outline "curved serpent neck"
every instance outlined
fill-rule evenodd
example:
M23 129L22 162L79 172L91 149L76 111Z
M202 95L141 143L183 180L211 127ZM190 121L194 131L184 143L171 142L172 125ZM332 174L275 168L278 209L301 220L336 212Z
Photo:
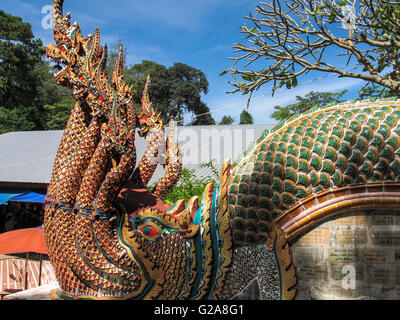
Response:
M50 260L55 269L61 297L83 299L213 299L229 297L259 273L258 262L275 256L276 268L267 266L278 278L262 278L276 285L272 296L290 300L295 296L296 274L290 251L290 241L300 233L306 231L326 216L338 214L336 208L370 204L391 207L400 207L400 102L387 100L377 101L368 100L315 108L266 132L244 152L234 164L223 163L219 184L207 184L200 206L196 195L187 202L180 200L170 209L161 200L179 178L182 164L179 148L173 138L173 121L167 140L165 175L158 182L146 201L137 195L143 194L125 184L136 165L135 136L136 119L130 89L123 80L123 55L121 47L110 85L106 80L106 50L100 46L99 30L92 36L83 37L77 24L70 25L70 17L62 14L62 0L54 0L55 23L54 36L56 43L48 46L46 53L55 61L65 65L55 76L56 83L71 88L77 101L68 122L58 150L47 195L44 222L45 239ZM139 133L143 136L148 133L151 142L134 178L144 186L155 170L149 160L155 147L164 142L153 136L155 128L162 129L162 124L148 97L149 81L148 77L139 121L145 125ZM129 202L129 194L140 198ZM272 255L263 252L272 248ZM251 260L255 254L262 258Z
M137 167L130 178L129 177L129 182L133 185L141 186L142 187L146 187L151 179L159 163L160 155L159 153L163 150L165 134L164 131L164 127L163 127L153 131L151 128L147 134L146 139L148 144L145 152Z
M275 221L287 210L307 197L331 189L354 185L381 182L399 181L400 173L399 149L400 143L400 130L397 122L400 117L400 101L371 101L367 100L358 102L326 107L311 111L276 127L271 133L267 132L244 152L241 158L233 164L232 175L229 181L229 210L235 246L261 244L271 238L271 234L275 227Z
M153 187L152 192L158 196L163 200L170 190L176 185L180 178L182 171L182 161L183 155L177 143L174 139L175 127L175 121L171 118L170 125L170 129L167 137L166 146L166 155L164 167L165 173Z
M57 279L60 285L60 294L66 297L70 296L93 297L112 297L117 298L139 290L141 283L141 269L128 257L121 256L123 249L119 244L118 239L110 221L108 213L112 208L110 206L124 182L131 172L134 165L134 152L128 149L114 168L110 168L112 145L107 136L100 137L100 130L98 122L94 119L82 136L80 143L65 143L61 145L59 155L55 162L61 164L55 167L54 180L50 183L44 221L45 237L50 260L55 268ZM66 131L66 136L73 135L72 131ZM73 111L70 119L77 119Z
M121 297L137 291L142 283L141 267L123 254L124 250L119 244L111 219L114 210L113 205L122 186L133 170L136 160L134 139L135 127L135 118L131 96L122 76L123 54L120 49L112 79L112 85L106 85L105 50L100 45L100 38L98 27L93 35L83 37L77 23L70 25L70 15L62 16L62 0L54 0L53 5L55 16L54 38L57 45L50 44L46 51L47 55L55 61L65 65L55 76L56 83L71 88L77 101L71 113L55 159L51 181L48 188L44 218L45 239L50 260L55 269L56 276L60 286L60 293L68 296L107 297Z

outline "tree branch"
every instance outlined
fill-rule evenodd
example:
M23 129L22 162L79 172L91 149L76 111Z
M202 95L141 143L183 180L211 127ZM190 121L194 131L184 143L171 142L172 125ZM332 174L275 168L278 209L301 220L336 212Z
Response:
M244 53L238 57L231 58L234 62L229 70L233 76L241 75L244 81L230 83L237 89L233 92L241 91L245 93L251 92L272 81L274 85L274 90L285 85L289 87L296 84L298 77L312 70L337 74L341 77L347 77L356 78L388 87L395 92L399 92L400 82L399 61L397 52L400 45L397 29L400 16L400 9L389 7L393 5L387 0L361 0L358 9L358 16L352 20L351 31L348 38L342 37L343 31L342 22L346 17L339 2L324 0L294 0L284 5L276 0L266 3L260 2L257 7L255 16L250 15L244 18L254 25L251 29L245 25L241 28L240 32L246 35L248 44L235 44L235 53ZM347 55L349 60L353 57L357 60L357 66L362 66L367 73L349 72L331 64L330 49L340 49L338 55ZM261 63L260 57L264 62L264 68L259 71L242 69L233 66L243 63L243 68L247 68L252 65ZM381 74L385 67L394 69L388 74ZM351 7L356 8L356 0L347 2Z

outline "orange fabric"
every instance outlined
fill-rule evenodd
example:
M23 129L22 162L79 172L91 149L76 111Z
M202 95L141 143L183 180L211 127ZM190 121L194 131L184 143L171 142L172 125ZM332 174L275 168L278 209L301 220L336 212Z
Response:
M38 253L47 254L47 249L45 244L43 228L36 227L38 228L31 228L15 230L1 234L0 235L0 254L7 254L18 253L33 252Z

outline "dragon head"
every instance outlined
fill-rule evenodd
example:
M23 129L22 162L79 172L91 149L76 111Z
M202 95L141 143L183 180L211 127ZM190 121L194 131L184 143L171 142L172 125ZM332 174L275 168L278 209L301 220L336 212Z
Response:
M142 96L142 111L139 117L140 126L142 127L138 134L142 137L146 136L149 131L155 131L160 130L163 126L163 122L160 113L158 113L153 109L152 104L149 98L150 77L148 74Z
M128 254L133 261L140 261L145 272L143 272L144 278L149 282L154 281L150 292L147 292L147 298L161 297L159 295L162 290L162 298L166 298L177 297L184 289L185 279L187 272L188 264L187 257L191 246L190 243L200 230L200 225L193 222L199 207L197 197L193 197L185 207L183 202L167 210L158 206L143 207L130 214L126 213L120 231L120 244L126 249Z
M104 106L104 102L112 99L103 95L109 93L105 90L98 90L98 83L95 83L94 78L105 80L97 75L105 72L105 62L107 53L100 44L100 33L97 27L94 34L83 37L77 21L71 27L71 17L69 13L64 16L62 10L63 0L56 0L53 2L54 22L54 30L53 37L56 44L50 44L46 49L46 53L50 61L56 62L54 76L55 82L59 85L66 86L70 88L75 96L76 100L85 101L91 106L93 114Z
M63 16L62 10L63 0L53 0L55 16L54 37L55 43L47 47L47 55L60 66L55 76L56 83L71 88L77 101L76 107L72 110L65 137L71 132L80 134L72 149L68 143L60 143L60 150L67 150L75 159L86 157L81 161L72 161L65 176L66 187L52 179L45 219L45 232L51 260L55 266L62 294L74 298L138 298L187 298L210 295L213 288L211 273L221 266L222 274L230 262L229 216L226 209L217 212L220 197L212 183L207 186L200 207L197 197L192 197L187 204L181 199L170 209L158 194L153 192L151 202L144 201L143 195L129 194L129 187L123 187L135 166L136 157L134 140L136 119L143 127L139 134L149 139L153 134L164 130L162 118L152 107L148 92L151 80L148 76L142 99L142 111L139 117L135 116L131 88L124 82L123 69L123 55L121 47L111 83L109 84L106 69L107 47L101 48L98 27L93 36L83 37L77 23L70 26L70 15ZM176 181L180 171L179 149L173 139L174 125L173 120L167 142L169 151L167 155L166 178L160 180L158 192L163 192ZM67 208L53 206L64 191L77 192L77 201ZM66 238L75 240L59 243L55 239L65 218L77 221L81 227L69 226L62 231ZM63 255L64 246L79 248L80 258L79 262L80 270L76 266L76 250L71 250L72 256ZM67 169L57 165L53 170L55 176ZM69 211L71 215L55 215L55 211ZM64 152L58 152L57 161L64 161ZM214 259L219 251L224 252L224 259ZM78 122L82 109L86 117ZM210 263L215 260L219 264L215 269ZM88 211L71 210L79 207ZM216 218L221 213L225 219ZM131 206L136 200L138 207ZM82 238L78 239L77 233L82 234Z
M71 26L71 19L70 12L63 17L63 0L53 0L54 23L53 27L55 44L51 44L47 47L46 52L50 60L55 62L57 71L54 75L56 83L70 88L85 114L85 118L89 121L91 117L102 118L101 133L113 147L116 159L130 148L134 148L135 117L131 89L125 82L123 74L123 52L121 46L110 84L107 74L107 47L100 46L100 32L98 26L94 34L83 37L77 21Z

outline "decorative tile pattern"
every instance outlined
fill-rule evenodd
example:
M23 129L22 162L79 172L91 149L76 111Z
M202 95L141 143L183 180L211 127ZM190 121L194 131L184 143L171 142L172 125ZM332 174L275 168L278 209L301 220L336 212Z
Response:
M47 196L44 226L49 255L60 285L59 296L76 299L207 299L232 298L256 279L262 298L294 299L296 292L296 270L292 259L291 244L328 218L338 217L350 210L365 210L373 208L398 209L400 204L400 130L398 125L400 102L395 99L355 101L312 109L276 126L271 132L267 131L256 141L252 143L232 166L228 162L223 164L219 184L205 187L202 203L194 196L185 204L182 200L170 209L161 200L179 179L182 165L180 150L173 138L174 121L166 142L165 175L155 186L149 199L136 199L139 205L134 209L117 197L121 190L144 189L159 163L160 148L164 145L164 126L149 98L149 77L143 94L141 115L135 115L131 92L123 77L123 54L120 50L112 80L108 82L106 69L107 49L101 46L98 27L93 35L83 37L77 23L70 25L70 16L62 13L63 0L53 0L55 16L54 38L56 43L48 46L47 55L56 62L65 65L55 76L56 83L72 88L76 101L59 147ZM322 282L328 278L330 269L323 263L315 266L303 266L298 271L299 277L310 278L317 276ZM136 122L141 124L140 134L148 139L148 149L136 168L135 138ZM352 237L363 243L366 236L363 232L342 233L340 242L345 243ZM376 244L398 243L396 236L389 239L377 230L374 234ZM326 244L333 236L322 233L315 237L310 235L304 240L311 242L318 238ZM387 281L382 272L377 269L370 274L372 278ZM336 250L329 253L328 263L339 258ZM308 257L316 260L321 254L317 253ZM350 261L355 256L349 253L346 257Z

